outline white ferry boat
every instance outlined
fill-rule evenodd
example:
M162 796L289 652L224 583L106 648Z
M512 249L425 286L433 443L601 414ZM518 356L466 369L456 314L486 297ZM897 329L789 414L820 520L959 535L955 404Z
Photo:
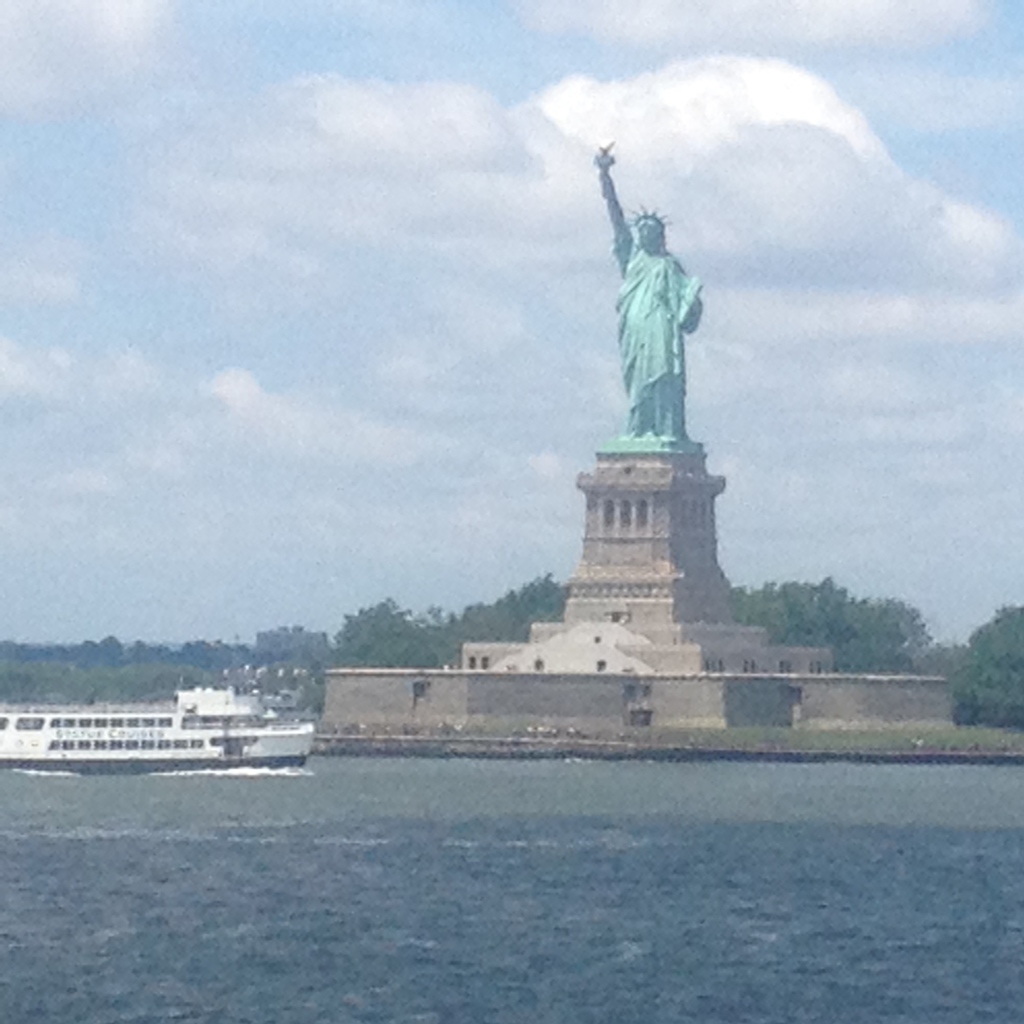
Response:
M232 689L197 688L177 691L175 703L33 707L0 705L0 767L83 773L145 773L235 767L273 767L302 766L312 748L315 723L281 718L266 707L258 694L238 694Z

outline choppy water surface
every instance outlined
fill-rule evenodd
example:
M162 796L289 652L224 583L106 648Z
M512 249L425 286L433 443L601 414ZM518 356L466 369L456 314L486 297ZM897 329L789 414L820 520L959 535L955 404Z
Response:
M87 778L0 774L0 1021L110 1023L179 1021L260 1024L393 1021L450 1024L705 1022L1012 1022L1024 1013L1024 770L1012 768L706 764L687 765L354 760L312 761L311 772L283 775Z

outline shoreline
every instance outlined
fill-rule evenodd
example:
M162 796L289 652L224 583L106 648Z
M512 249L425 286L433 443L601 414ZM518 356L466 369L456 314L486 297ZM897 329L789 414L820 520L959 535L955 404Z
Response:
M353 757L454 758L502 760L578 760L684 762L728 761L739 762L896 764L925 765L1024 765L1024 750L940 749L925 745L915 749L893 749L864 747L836 748L810 747L805 749L770 745L725 746L635 742L630 740L586 740L561 738L392 736L379 735L345 736L321 734L316 737L313 754L323 756Z

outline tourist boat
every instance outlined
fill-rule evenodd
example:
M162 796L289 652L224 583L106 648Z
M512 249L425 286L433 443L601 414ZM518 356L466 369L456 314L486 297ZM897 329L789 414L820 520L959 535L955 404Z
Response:
M81 773L146 773L246 767L276 768L303 765L312 748L315 727L312 722L283 718L267 708L259 695L238 693L233 689L197 688L178 691L174 703L38 706L0 705L0 767Z

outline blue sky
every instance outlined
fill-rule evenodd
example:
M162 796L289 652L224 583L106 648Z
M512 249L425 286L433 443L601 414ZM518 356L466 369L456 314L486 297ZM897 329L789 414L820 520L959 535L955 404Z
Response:
M1024 14L1006 0L505 0L309 0L203 3L193 0L5 0L0 19L0 566L4 591L0 636L29 640L243 638L284 623L336 631L345 613L390 595L411 608L489 600L545 571L567 578L579 554L583 504L573 482L623 418L612 309L618 280L591 158L596 144L616 139L618 185L627 208L656 207L670 217L670 247L705 281L706 319L689 347L691 432L708 446L710 468L729 477L720 505L720 560L735 584L832 576L862 596L899 596L922 608L937 638L963 638L1003 604L1024 603L1024 190Z

